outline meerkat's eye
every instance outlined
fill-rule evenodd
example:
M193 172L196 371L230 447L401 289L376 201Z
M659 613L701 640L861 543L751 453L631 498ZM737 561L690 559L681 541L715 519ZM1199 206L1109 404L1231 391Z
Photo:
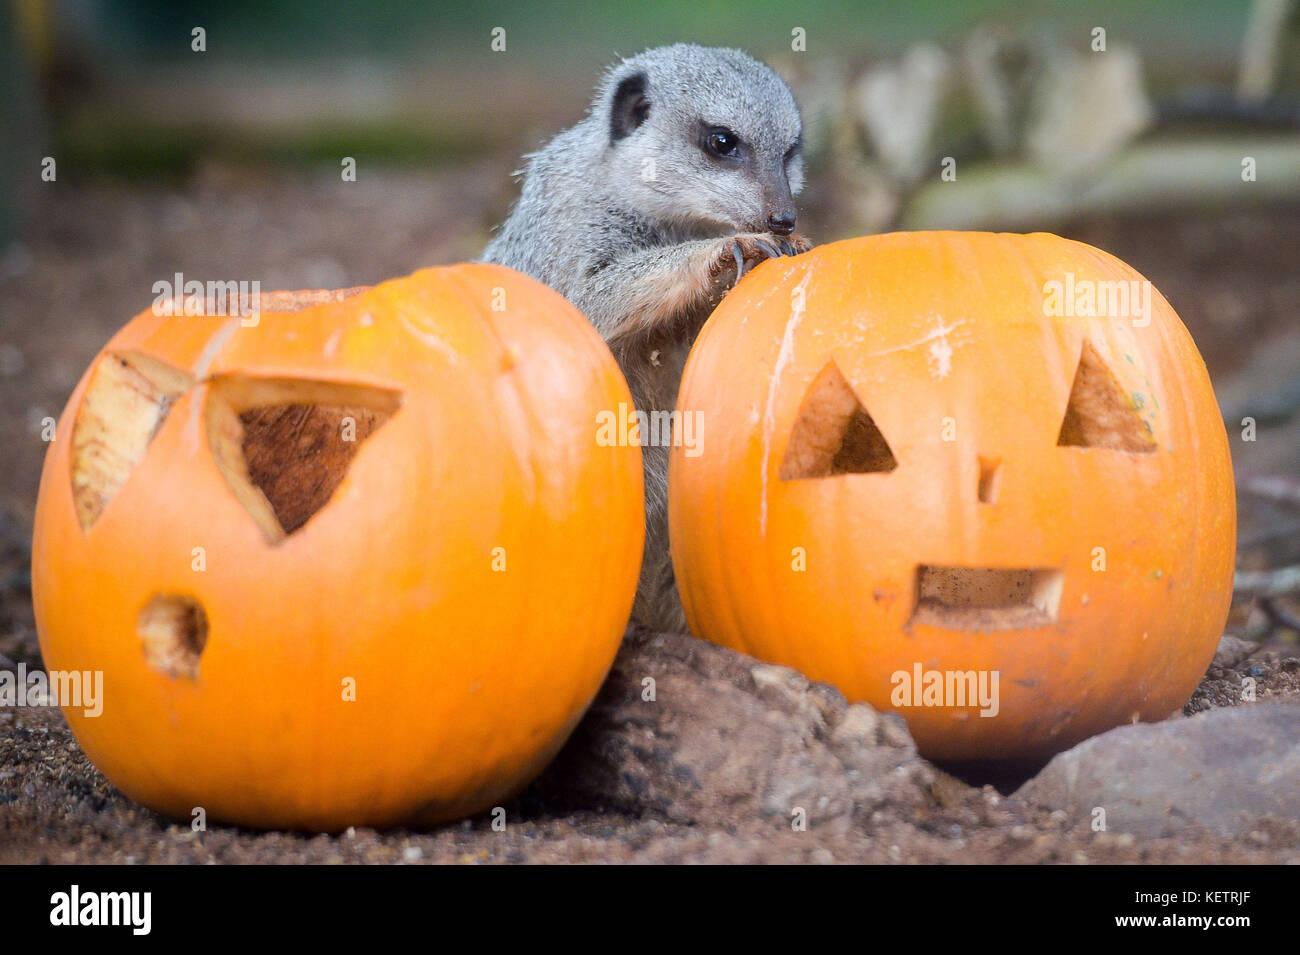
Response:
M801 137L796 139L786 152L783 160L788 163L799 154L802 143Z
M737 155L740 145L740 138L732 131L724 127L711 127L705 131L704 144L706 151L715 156L732 157Z

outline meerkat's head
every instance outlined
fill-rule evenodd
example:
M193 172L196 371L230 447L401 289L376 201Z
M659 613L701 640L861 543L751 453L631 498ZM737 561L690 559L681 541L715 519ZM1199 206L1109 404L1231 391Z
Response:
M703 235L750 231L790 234L797 223L793 197L802 188L801 120L792 92L773 70L741 51L680 44L646 51L611 68L599 91L591 112L607 141L603 164L606 176L638 213L684 231Z

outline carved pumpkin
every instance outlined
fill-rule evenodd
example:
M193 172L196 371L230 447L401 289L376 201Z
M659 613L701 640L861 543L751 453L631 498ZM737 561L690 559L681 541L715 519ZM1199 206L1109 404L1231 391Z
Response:
M643 537L640 449L596 445L596 415L631 399L616 363L587 321L558 294L511 270L487 264L426 270L367 290L263 295L260 318L139 314L111 340L76 387L45 461L35 524L32 587L44 661L53 670L103 671L102 716L65 706L70 725L89 757L125 794L165 814L187 819L200 808L209 818L250 825L328 830L453 819L493 806L526 784L560 747L594 696L619 645L634 595Z
M1236 534L1233 483L1225 430L1203 362L1173 308L1129 266L1090 246L1044 234L914 233L846 240L760 266L725 299L696 340L679 394L679 411L699 415L700 454L674 447L670 475L670 532L675 570L688 621L695 634L835 684L851 699L901 713L923 753L940 759L1040 758L1125 721L1163 719L1185 702L1212 658L1230 603ZM977 700L982 679L990 704Z

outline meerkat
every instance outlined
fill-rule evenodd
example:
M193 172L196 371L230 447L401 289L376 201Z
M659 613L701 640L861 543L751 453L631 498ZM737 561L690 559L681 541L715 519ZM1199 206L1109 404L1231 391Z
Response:
M812 245L796 233L795 197L803 186L800 115L792 92L772 69L741 51L682 44L647 50L608 69L584 118L526 158L520 197L479 260L511 266L553 287L583 312L608 344L626 377L638 411L673 411L686 358L699 329L723 295L751 268L763 260L805 251ZM647 535L632 619L656 630L686 632L687 626L675 585L669 548L667 518L668 446L647 446L643 438Z

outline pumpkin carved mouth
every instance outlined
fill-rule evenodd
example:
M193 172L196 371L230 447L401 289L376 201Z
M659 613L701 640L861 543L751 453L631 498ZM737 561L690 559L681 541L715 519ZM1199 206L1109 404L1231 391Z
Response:
M915 589L916 603L908 624L921 623L946 629L983 631L1010 630L1049 625L1058 619L1064 580L1063 570L1048 568L988 568L923 565L918 567Z

